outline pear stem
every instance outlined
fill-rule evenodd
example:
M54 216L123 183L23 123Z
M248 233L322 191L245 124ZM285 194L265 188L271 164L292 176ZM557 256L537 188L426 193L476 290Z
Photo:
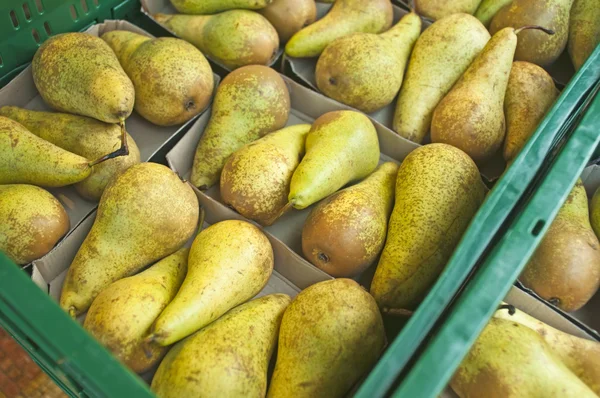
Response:
M412 316L413 312L409 310L397 308L392 308L384 307L382 310L383 313L387 315L403 317L408 317Z
M155 339L155 335L151 333L148 337L143 340L142 344L142 348L147 358L150 359L152 356L152 352L150 346L154 341Z
M498 311L499 310L507 309L510 316L514 315L516 313L516 309L513 305L507 304L503 304L498 307Z
M76 307L74 306L70 306L68 310L68 314L74 319L76 318Z
M534 29L536 30L540 30L547 34L552 35L554 35L556 31L549 29L536 25L528 25L517 29L515 29L514 33L517 34L524 30Z
M124 119L119 122L121 129L121 147L117 150L113 152L103 156L100 158L90 163L88 167L92 167L105 161L113 158L123 156L127 156L129 153L127 138Z
M272 217L262 224L265 226L269 226L271 225L278 219L290 210L294 203L293 201L294 200L290 201L284 206Z

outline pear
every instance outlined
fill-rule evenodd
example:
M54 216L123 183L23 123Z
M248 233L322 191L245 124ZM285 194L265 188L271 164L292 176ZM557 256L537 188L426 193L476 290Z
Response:
M445 0L414 0L414 4L415 10L418 14L434 20L440 19L449 15L459 13L474 14L481 2L481 0L455 0L451 1Z
M472 160L461 150L445 144L429 144L415 150L408 155L400 166L396 182L395 203L389 223L386 242L371 285L371 293L384 311L399 309L414 309L419 303L440 274L474 215L483 201L486 191L476 166Z
M60 306L74 317L86 311L100 291L113 282L133 274L154 262L178 250L194 234L199 218L199 209L198 200L191 187L165 166L153 163L143 163L131 167L109 183L101 198L93 226L75 256L68 271L62 290L60 301Z
M514 1L512 0L483 0L478 7L474 15L478 19L482 22L482 24L488 28L493 18L498 12L501 9Z
M393 9L390 0L338 0L324 17L294 34L286 44L285 51L288 56L301 58L318 56L330 43L339 38L356 32L371 33L379 33L388 29L393 21Z
M591 225L597 237L600 237L600 187L596 189L590 203L590 219Z
M292 302L283 315L279 336L277 360L267 397L323 397L334 398L344 396L353 385L375 364L385 345L385 335L383 322L375 301L363 288L351 279L335 279L314 284L301 292Z
M331 195L314 208L305 222L302 232L302 247L304 255L311 263L330 275L336 277L354 277L373 264L383 247L386 237L388 220L392 210L394 201L394 191L398 167L394 162L386 162L362 182Z
M492 318L475 343L459 367L450 384L459 397L500 397L505 398L538 397L591 398L597 396L562 363L560 359L536 332L521 324L502 319Z
M590 224L587 197L582 183L579 179L570 194L547 231L544 237L526 266L520 277L521 282L540 296L567 312L576 311L586 304L600 288L600 244Z
M327 46L319 58L316 67L315 75L318 88L326 95L336 100L367 113L373 112L391 103L396 96L402 84L405 68L414 44L421 33L421 19L414 13L408 13L396 25L389 30L378 35L367 33L357 33L337 39Z
M374 126L367 116L361 113L353 111L332 111L321 116L315 120L306 140L306 154L294 172L290 185L290 192L288 198L289 204L297 209L303 209L337 191L348 183L359 180L369 175L377 166L380 154L378 136Z
M88 117L59 113L35 111L11 106L0 107L0 115L15 120L37 136L57 146L73 153L89 159L99 158L103 155L121 147L122 134L121 129L118 125L105 123ZM89 200L99 200L101 195L111 178L121 173L132 165L140 163L140 155L138 147L131 136L127 134L127 146L129 154L112 159L92 167L90 176L74 185L80 195Z
M167 352L167 348L154 343L150 345L144 344L143 339L147 334L152 324L168 304L175 296L185 277L187 269L187 260L189 249L184 248L163 259L140 274L116 281L103 290L94 300L86 316L84 324L85 329L127 366L135 372L142 373L148 370L160 361Z
M32 63L33 78L38 91L46 103L56 110L91 117L107 123L121 123L132 113L135 97L134 86L123 70L111 48L100 38L84 33L65 33L52 36L41 45L35 54Z
M248 222L236 220L226 220L213 225L200 233L195 239L190 251L188 262L188 272L182 286L174 300L168 305L157 320L147 341L154 341L164 346L177 342L209 324L232 308L248 300L260 292L270 278L274 264L273 249L267 237L255 226Z
M178 12L186 14L212 14L233 9L254 9L254 10L263 8L270 4L273 0L171 0L171 2Z
M490 27L490 31L492 35L504 28L511 27L516 29L526 26L538 25L553 31L555 35L548 35L542 31L530 30L524 32L520 35L515 54L515 60L531 62L543 66L549 66L557 59L566 47L568 35L570 10L573 0L514 0L510 5L503 8L493 17Z
M571 10L569 27L568 50L575 69L579 70L594 50L600 43L600 5L597 0L574 0Z
M565 365L591 389L596 393L600 395L600 343L571 335L556 329L538 320L519 310L515 309L514 315L505 310L499 310L495 313L494 317L516 322L536 331Z
M53 195L41 188L35 186L22 184L0 185L0 252L4 252L13 262L20 265L27 264L47 254L55 245L69 230L69 218L63 206Z
M461 76L484 47L490 38L488 31L476 18L467 14L453 14L435 22L421 34L414 47L409 61L404 82L400 90L393 122L393 129L401 136L417 143L421 143L429 130L433 113L438 104Z
M264 397L267 389L267 372L270 360L277 341L281 319L291 300L286 294L271 294L251 301L236 307L208 326L174 346L160 365L152 381L152 389L160 398L199 397Z
M287 87L280 75L272 69L265 66L252 65L240 68L227 75L218 87L213 103L211 117L198 145L195 155L190 179L191 183L201 189L206 189L218 182L221 171L228 157L243 146L271 132L284 127L287 121L290 109L290 99Z
M283 43L287 42L294 34L303 28L315 22L316 18L316 5L314 0L274 0L270 5L258 11L260 13L269 20L278 33L280 41Z
M199 15L174 15L156 14L154 18L184 40L188 41L209 57L219 62L229 69L235 69L245 65L258 64L267 65L271 63L277 55L279 44L278 33L265 17L255 12L246 10L231 10L219 14L203 16Z
M127 31L116 30L105 33L102 37L116 53L123 68L134 84L136 95L135 110L143 117L153 123L162 126L170 126L184 123L196 116L207 107L213 92L214 82L211 68L205 57L192 45L182 40L174 38L165 38L151 39L141 35Z
M515 158L542 120L556 99L559 94L552 78L543 68L531 63L520 61L515 61L511 69L504 101L504 112L506 116L506 138L503 151L504 159L508 162Z
M306 136L312 127L308 124L299 124L271 133L260 139L247 145L230 156L222 171L220 183L220 191L223 202L237 211L245 217L258 222L262 225L270 225L275 221L281 210L287 203L291 178L304 153Z

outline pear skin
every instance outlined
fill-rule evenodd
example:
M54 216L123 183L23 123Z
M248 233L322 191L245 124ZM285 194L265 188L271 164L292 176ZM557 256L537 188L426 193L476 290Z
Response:
M514 0L483 0L477 9L474 15L478 19L479 19L486 28L488 28L494 16L505 6L511 3Z
M600 237L600 188L597 188L590 202L590 219L591 225L597 237Z
M143 340L146 336L152 324L168 304L175 296L185 277L187 269L187 260L189 249L184 248L165 258L141 273L112 283L99 294L93 302L86 316L84 328L128 367L136 373L142 373L150 369L164 357L168 349L157 344L153 343L146 345Z
M459 13L464 13L473 15L476 11L482 0L456 0L452 1L444 0L414 0L414 5L416 13L431 19L437 20L449 15Z
M316 5L314 0L274 0L270 5L258 11L271 23L278 33L281 43L285 43L297 32L316 21Z
M574 0L571 10L569 28L568 51L575 69L578 71L600 42L600 4L595 0Z
M181 13L186 14L213 14L227 10L238 9L249 9L256 10L261 9L270 4L274 0L171 0L172 5Z

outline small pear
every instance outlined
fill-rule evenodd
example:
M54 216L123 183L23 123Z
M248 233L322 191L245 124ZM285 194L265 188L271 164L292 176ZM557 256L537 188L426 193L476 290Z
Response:
M222 171L220 182L220 191L223 202L237 211L245 217L258 222L262 225L271 225L276 219L282 208L287 204L291 178L304 153L306 136L312 127L308 124L301 124L288 127L278 131L271 133L233 153L228 159Z
M297 32L316 21L316 5L314 0L274 0L270 5L258 11L260 13L269 20L269 21L277 31L281 42L285 43Z
M463 13L474 15L482 0L455 0L451 1L445 0L414 0L414 4L415 10L418 14L434 20L437 20L452 14Z
M187 260L189 249L184 248L163 259L140 274L119 280L111 284L100 293L93 302L85 318L84 328L128 367L137 373L143 373L159 362L167 352L167 348L154 343L146 345L143 341L153 323L162 311L175 296L185 277L187 269Z
M354 277L373 264L383 248L386 236L388 220L393 208L395 183L399 166L392 162L386 162L362 182L331 195L314 208L305 222L302 232L302 247L304 255L310 262L333 277Z
M338 0L324 17L294 34L286 44L285 51L288 56L301 58L318 56L334 40L347 35L360 32L367 33L379 33L388 29L393 23L393 9L390 0Z
M0 252L4 252L14 263L21 265L27 264L47 254L69 230L69 218L63 206L53 195L41 188L32 185L16 184L0 185Z
M253 65L240 68L228 74L219 85L213 102L211 117L198 144L194 159L190 180L192 184L201 189L206 189L218 182L221 171L230 155L245 145L269 133L285 126L290 110L290 99L287 87L280 75L272 69L265 66Z
M377 166L380 155L378 137L374 126L367 116L361 113L353 111L335 111L324 114L315 120L306 140L306 154L292 176L288 198L290 205L297 209L303 209L337 191L348 183L362 179L369 175Z
M343 397L348 391L377 361L385 345L385 333L381 315L373 298L355 281L348 279L335 279L314 284L301 292L292 302L284 313L280 328L277 360L267 397L325 397L330 398Z
M421 18L414 13L408 13L396 25L389 30L378 35L370 33L357 33L337 39L327 46L318 59L315 75L318 88L329 97L367 113L373 112L391 103L396 96L402 84L405 68L414 45L421 32Z
M596 235L600 240L600 187L595 191L590 203L590 219L591 225Z
M485 27L488 28L494 16L504 7L511 3L514 0L483 0L477 9L474 15L476 18L480 20Z
M181 13L186 14L212 14L228 10L237 9L251 9L255 10L264 8L274 0L171 0L172 5Z
M209 324L234 307L250 299L260 292L266 284L272 273L274 264L273 249L267 237L255 226L249 222L234 220L226 220L213 225L200 233L195 239L190 251L188 262L188 272L182 286L174 300L170 303L157 320L147 341L154 341L164 346L177 342Z
M594 50L600 43L600 5L597 0L574 0L571 10L569 27L568 50L575 69L579 70Z

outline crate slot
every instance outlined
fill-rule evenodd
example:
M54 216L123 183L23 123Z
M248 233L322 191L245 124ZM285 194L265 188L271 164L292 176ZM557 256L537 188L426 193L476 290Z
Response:
M537 237L542 230L545 224L545 221L543 220L538 220L531 231L532 236Z
M51 28L48 21L45 21L43 25L46 32L48 36L51 36L52 34Z
M43 10L43 5L41 0L34 0L35 2L36 8L39 14L42 14L44 9Z
M33 30L32 28L32 35L35 41L39 44L41 43L41 39L38 30L34 28Z
M89 9L88 8L86 1L87 0L80 0L81 5L83 10L85 14L87 14Z
M23 3L22 7L26 18L27 20L31 20L31 14L29 9L29 5L27 3Z
M99 1L97 0L92 0L95 6L95 7L99 7Z
M17 18L16 14L14 10L11 10L9 14L10 14L11 20L13 25L15 29L19 28L19 22Z
M78 19L78 14L76 9L74 5L72 3L69 8L70 8L70 10L71 16L74 21L77 21Z

